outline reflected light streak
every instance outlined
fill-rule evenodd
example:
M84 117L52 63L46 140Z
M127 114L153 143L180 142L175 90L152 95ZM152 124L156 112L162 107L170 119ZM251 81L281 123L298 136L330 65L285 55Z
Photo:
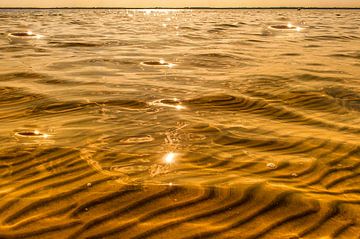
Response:
M178 110L186 109L185 108L185 107L181 105L177 105L174 107Z
M180 11L176 9L140 9L135 11L142 12L146 15L149 15L153 13L154 14L158 13L163 14L168 14L170 13Z
M49 135L45 133L42 133L38 130L34 130L34 134L38 136L40 136L46 139L50 136Z
M174 67L176 65L172 63L169 63L168 66L170 68Z
M149 105L151 105L163 107L175 108L177 110L182 110L186 109L186 107L182 105L178 104L175 105L161 102L163 100L155 100L157 101L150 102Z

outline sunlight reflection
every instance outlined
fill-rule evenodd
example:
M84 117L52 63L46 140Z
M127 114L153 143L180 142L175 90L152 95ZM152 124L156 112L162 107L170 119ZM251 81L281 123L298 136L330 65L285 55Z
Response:
M170 152L166 154L164 158L164 161L166 164L170 164L174 163L176 155L174 152Z
M45 133L42 133L38 130L34 130L34 135L39 136L37 137L42 137L46 139L50 136L49 135Z
M140 9L136 10L136 11L144 13L144 15L148 15L153 14L153 15L162 14L167 14L175 12L176 12L180 11L176 9Z
M42 38L44 36L37 34L34 33L30 30L29 30L25 32L16 32L10 33L7 35L8 39L12 42L25 42L30 40L31 41L33 40Z
M169 99L163 99L157 100L150 102L149 101L149 105L152 105L162 107L166 107L175 108L177 110L183 110L187 108L181 104L181 103L178 99L174 98L173 100Z
M299 32L303 30L303 28L299 26L295 25L290 22L289 22L285 25L280 24L278 25L272 25L267 27L267 30L274 33L279 32Z
M185 107L181 105L177 105L174 107L178 110L186 109L185 108Z
M150 9L146 9L145 11L144 9L144 13L147 15L148 15L152 12L151 11Z
M20 130L17 132L15 132L14 136L19 140L26 144L34 144L50 143L53 141L49 141L49 139L51 135L42 132L38 130L29 130L23 129L25 130Z
M169 63L164 60L165 59L161 59L158 61L145 61L140 63L141 65L148 66L164 66L170 68L174 67L175 66L177 65L173 63Z

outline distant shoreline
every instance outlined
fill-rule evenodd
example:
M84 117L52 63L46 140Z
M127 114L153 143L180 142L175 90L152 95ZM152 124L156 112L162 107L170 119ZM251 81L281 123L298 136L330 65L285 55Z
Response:
M108 10L106 9L111 9L134 10L143 10L147 9L156 10L168 10L166 9L173 10L283 10L281 9L290 10L300 10L298 9L305 10L360 10L360 7L356 7L352 8L348 7L336 7L332 8L314 7L227 7L223 8L213 7L184 7L180 8L174 7L159 7L141 8L137 8L115 7L47 7L43 8L35 7L0 7L0 10L14 10L19 9L19 10L23 9L28 10L26 9L33 10L57 10L88 9L92 10L101 9Z

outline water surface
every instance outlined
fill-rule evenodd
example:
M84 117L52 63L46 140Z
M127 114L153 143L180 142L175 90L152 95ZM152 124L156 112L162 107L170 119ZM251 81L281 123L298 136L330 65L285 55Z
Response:
M33 10L0 10L0 43L0 238L299 238L357 238L360 233L360 139L360 18L357 10ZM22 33L24 39L9 37L8 33ZM27 38L25 33L30 32L40 37Z

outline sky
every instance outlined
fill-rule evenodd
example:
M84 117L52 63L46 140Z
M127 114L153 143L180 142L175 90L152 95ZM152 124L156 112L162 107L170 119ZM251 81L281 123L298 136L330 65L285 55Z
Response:
M141 8L152 7L227 7L360 7L360 0L0 0L0 7L137 7Z

